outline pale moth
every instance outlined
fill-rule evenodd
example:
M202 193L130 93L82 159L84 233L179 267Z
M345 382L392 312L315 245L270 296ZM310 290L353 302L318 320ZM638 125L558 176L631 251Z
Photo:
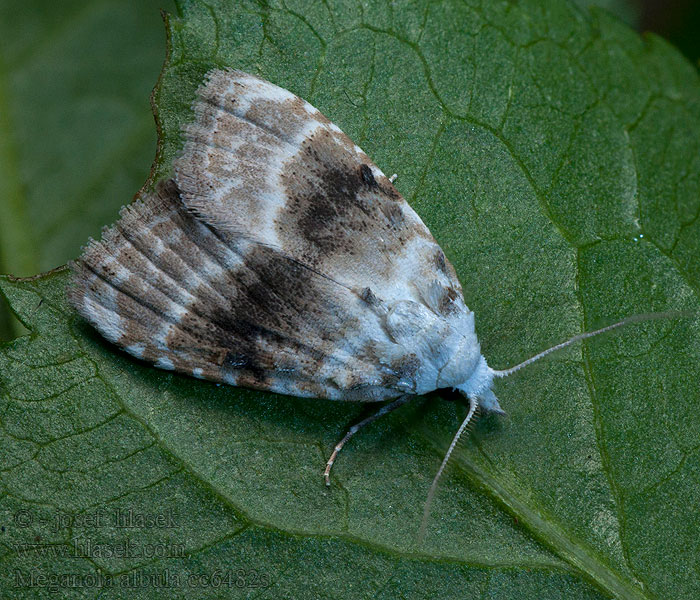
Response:
M286 90L244 72L226 69L209 72L194 101L194 121L183 128L184 148L174 165L174 177L121 211L121 219L104 230L101 241L90 241L74 264L69 299L78 312L108 339L134 356L156 366L213 381L297 396L364 402L389 401L378 412L355 425L335 447L324 472L326 483L336 454L357 430L416 396L441 388L456 389L468 399L469 409L448 450L430 489L422 529L438 480L458 440L478 410L503 413L491 388L494 378L507 376L554 350L630 321L626 320L594 332L581 334L507 370L493 370L481 354L472 312L466 306L456 272L425 225L382 172L360 148L313 106Z

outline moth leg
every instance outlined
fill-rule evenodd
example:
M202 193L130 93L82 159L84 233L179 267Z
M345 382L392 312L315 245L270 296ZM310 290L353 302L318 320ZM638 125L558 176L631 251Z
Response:
M324 476L326 486L330 486L330 472L334 462L338 454L343 447L350 439L353 435L363 427L404 404L413 396L405 395L385 405L376 412L358 423L352 426L341 440L335 447L326 465Z
M393 174L387 179L393 184L396 180L398 176L397 174Z

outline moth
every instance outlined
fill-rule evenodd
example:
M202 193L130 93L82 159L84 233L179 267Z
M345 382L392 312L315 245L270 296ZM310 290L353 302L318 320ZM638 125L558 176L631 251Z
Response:
M509 375L552 351L630 321L622 321L598 331L582 334L505 371L492 369L481 354L472 311L467 308L456 272L423 222L380 169L342 131L310 104L274 84L237 70L219 69L209 72L195 97L193 122L183 127L184 147L174 164L174 177L157 185L156 191L122 209L118 222L103 231L101 241L90 241L72 267L69 301L104 337L133 356L162 368L217 382L296 396L360 402L388 402L376 413L352 427L334 449L324 470L326 484L338 452L357 430L413 398L443 387L460 391L469 401L469 409L449 448L430 489L422 529L439 478L458 440L478 411L504 413L491 388L494 378Z

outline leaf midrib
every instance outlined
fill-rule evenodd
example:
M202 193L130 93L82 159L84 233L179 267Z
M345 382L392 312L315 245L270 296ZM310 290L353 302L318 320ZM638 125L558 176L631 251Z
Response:
M585 575L599 587L620 600L650 600L650 597L643 593L638 586L604 563L592 548L569 534L544 512L535 508L522 499L526 494L519 494L515 486L509 486L475 463L468 461L462 456L455 456L455 463L463 473L491 496L508 512L517 517L536 539L577 570Z

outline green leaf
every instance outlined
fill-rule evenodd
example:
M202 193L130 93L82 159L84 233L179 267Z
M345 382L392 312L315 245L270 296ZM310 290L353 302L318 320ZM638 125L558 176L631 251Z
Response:
M428 486L465 409L436 395L392 413L353 439L334 466L332 488L323 487L321 469L334 444L367 408L351 404L289 398L211 384L159 371L119 353L82 322L64 302L67 273L62 270L31 280L0 279L0 287L31 334L0 347L0 522L0 585L21 597L49 596L49 585L29 576L73 574L82 587L56 584L64 596L162 597L167 583L167 597L410 598L691 598L699 595L700 475L700 323L691 319L648 322L570 349L495 384L508 418L484 417L458 451L439 488L424 544L414 542ZM671 309L698 311L700 284L700 89L696 70L661 39L640 36L602 12L584 13L560 1L482 2L201 2L179 1L178 16L169 20L170 50L155 97L162 142L154 177L167 176L179 147L179 126L191 118L189 106L205 71L228 64L260 75L306 98L336 122L386 171L399 173L398 186L428 225L459 273L469 306L475 311L483 353L494 367L507 367L563 339L631 314ZM161 515L167 525L120 528L110 521L114 514ZM99 589L84 582L94 574L115 577ZM125 556L105 555L127 541L135 551ZM156 547L167 556L143 556Z

